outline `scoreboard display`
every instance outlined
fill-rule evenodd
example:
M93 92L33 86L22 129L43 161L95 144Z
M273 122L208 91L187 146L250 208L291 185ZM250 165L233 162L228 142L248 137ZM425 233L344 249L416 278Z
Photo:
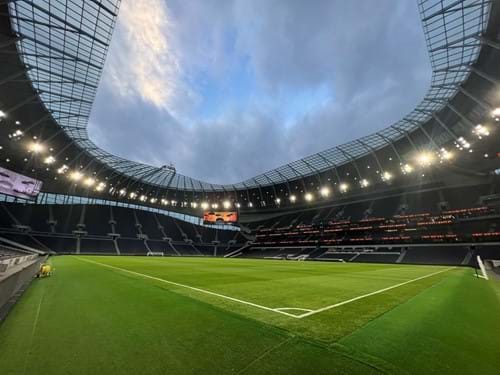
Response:
M233 224L237 223L238 219L238 215L237 211L206 211L203 215L203 222L206 224Z

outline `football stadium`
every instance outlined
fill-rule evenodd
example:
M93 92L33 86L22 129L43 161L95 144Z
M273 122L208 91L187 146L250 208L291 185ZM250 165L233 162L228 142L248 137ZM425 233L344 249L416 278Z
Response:
M429 68L429 82L424 95L405 116L355 137L347 124L336 129L347 142L336 142L310 127L313 152L278 166L252 159L238 165L239 182L221 173L219 181L188 176L190 169L164 161L165 166L137 160L131 146L119 155L103 145L111 140L92 131L96 111L113 108L100 94L107 74L116 75L116 65L106 63L128 23L139 23L144 30L165 18L156 5L171 2L114 0L0 0L0 374L500 374L500 0L409 0L416 16L400 22L415 22ZM156 140L180 158L203 152L182 135ZM249 146L243 136L231 149L222 147L203 169L213 171ZM116 113L98 126L115 126L122 140L135 141ZM279 2L283 14L297 4L326 14L318 2ZM208 23L230 2L220 1L199 17ZM360 7L356 27L375 20L385 23L379 13L367 14ZM142 68L175 71L177 64L158 64L151 58ZM153 132L145 116L131 119L142 134ZM370 72L371 61L354 62L355 55L342 57L355 67ZM242 15L254 16L251 10L270 3L246 1ZM417 49L401 35L401 56ZM140 100L123 106L140 113ZM369 119L376 107L357 108ZM125 90L138 90L146 84L138 80ZM206 2L184 1L184 10ZM381 80L378 99L383 102L385 80ZM153 16L140 18L139 4ZM292 29L313 34L298 22ZM321 147L321 138L327 139L330 148ZM314 43L314 35L307 35L307 44ZM154 46L170 51L163 42ZM208 59L196 65L212 64Z

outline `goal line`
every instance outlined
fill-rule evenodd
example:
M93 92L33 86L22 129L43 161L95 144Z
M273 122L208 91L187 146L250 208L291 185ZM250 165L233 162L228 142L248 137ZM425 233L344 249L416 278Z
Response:
M218 293L211 291L168 280L110 265L78 257L74 257L79 260L93 264L127 273L140 277L149 279L176 286L221 298L260 309L284 315L293 318L300 319L326 311L344 305L372 296L421 280L443 273L455 268L456 267L452 267L422 276L409 280L359 296L340 302L314 310L302 308L286 307L273 308ZM301 314L293 314L286 311L295 311L306 312Z

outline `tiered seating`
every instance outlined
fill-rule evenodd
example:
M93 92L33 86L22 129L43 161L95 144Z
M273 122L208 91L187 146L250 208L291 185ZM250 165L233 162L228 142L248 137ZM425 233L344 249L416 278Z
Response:
M313 224L302 223L301 225L259 229L255 232L256 238L254 245L259 246L310 246L319 243L326 245L353 245L393 243L397 244L406 243L449 243L488 240L500 239L500 233L489 229L498 221L499 217L495 210L487 207L478 207L474 208L444 211L440 214L433 215L429 212L395 215L391 218L383 218L371 217L356 221L348 220L332 221Z
M116 250L113 242L111 239L107 240L101 239L96 239L82 238L80 241L80 253L99 253L116 254Z
M426 246L424 247L412 247L408 249L401 263L414 264L428 264L451 265L461 264L469 250L467 247L459 246Z
M177 254L172 248L167 241L159 240L149 240L145 242L147 243L147 245L152 252L162 252L166 255L177 255Z
M142 240L138 239L139 230L149 238L149 245L152 251L160 251L174 255L178 255L167 242L162 240L165 235L173 239L187 255L213 255L213 241L217 238L220 242L219 251L222 255L230 240L236 239L240 243L244 243L248 240L236 232L198 226L166 216L145 211L124 208L95 205L24 205L8 203L0 203L0 236L15 238L19 242L31 247L43 247L45 243L51 250L65 252L75 252L77 235L81 237L81 252L96 252L117 253L111 238L108 234L112 233L111 217L116 221L115 233L121 235L118 244L124 254L145 254L147 249ZM50 209L53 213L53 218L56 222L54 234L49 224ZM201 253L190 245L185 245L184 239L191 239L195 245L200 246ZM20 229L16 229L16 225L22 225L32 228L23 228L29 232L24 234ZM203 233L203 243L197 235L198 231ZM164 228L162 233L159 227L158 220ZM38 241L39 236L43 244Z
M109 223L110 219L110 209L105 207L99 206L90 205L86 207L85 220L85 229L89 234L95 235L106 236L107 234L112 232L111 227Z
M40 242L45 246L51 250L60 253L76 253L76 237L58 237L47 234L45 235L38 235L38 234L33 237Z
M143 255L147 254L147 250L145 246L144 241L139 239L125 239L119 238L117 241L118 247L120 251L120 253L127 255Z

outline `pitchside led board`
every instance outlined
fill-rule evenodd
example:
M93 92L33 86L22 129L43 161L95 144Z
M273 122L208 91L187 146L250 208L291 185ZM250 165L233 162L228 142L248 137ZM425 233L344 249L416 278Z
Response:
M203 216L203 220L205 224L225 224L232 225L237 223L238 219L238 213L235 211L206 211Z
M42 185L42 181L37 180L23 175L9 170L4 168L0 167L0 193L26 199L34 200L40 192Z

